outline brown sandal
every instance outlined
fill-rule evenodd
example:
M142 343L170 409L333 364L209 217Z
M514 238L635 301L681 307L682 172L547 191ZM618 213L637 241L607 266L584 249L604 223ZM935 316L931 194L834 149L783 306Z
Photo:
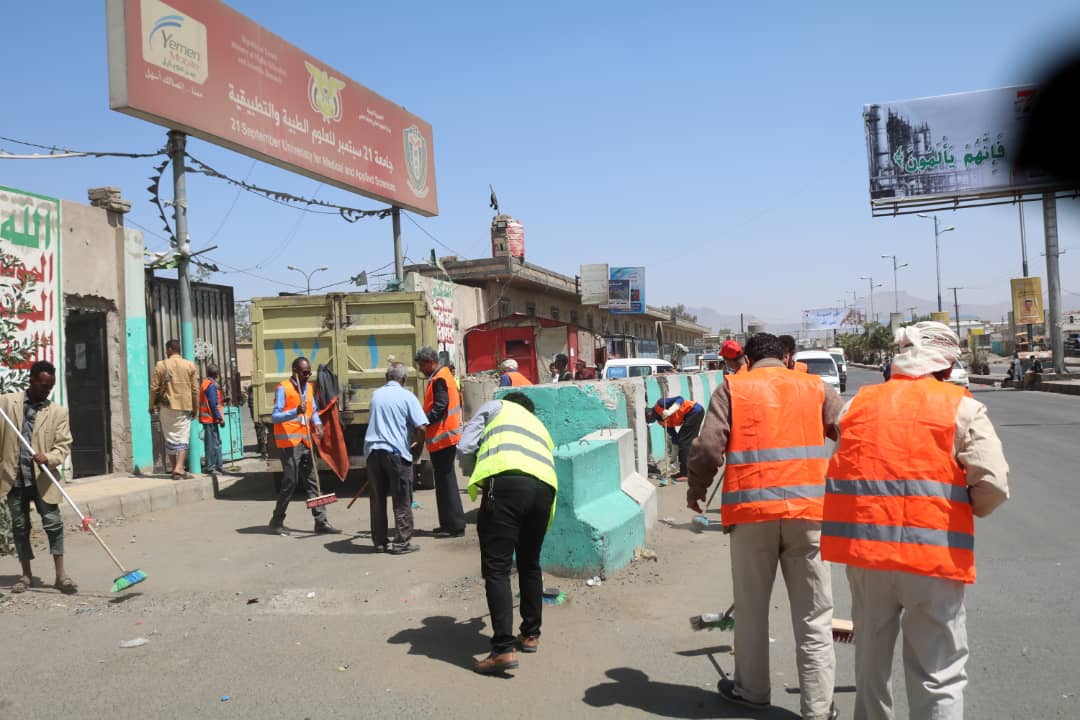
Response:
M11 586L11 592L14 594L22 593L29 589L32 585L32 579L27 576L22 576Z
M60 578L55 582L54 587L64 594L68 594L68 595L77 593L78 587L70 577L65 576L65 577Z

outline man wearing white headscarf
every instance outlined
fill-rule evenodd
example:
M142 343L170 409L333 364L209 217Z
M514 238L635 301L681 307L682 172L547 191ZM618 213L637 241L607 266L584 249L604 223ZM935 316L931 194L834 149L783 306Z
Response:
M891 675L896 638L903 629L903 657L910 718L962 719L968 653L964 601L965 585L975 580L974 517L985 517L1008 498L1007 465L1001 444L983 406L962 388L945 382L960 354L958 336L944 324L921 321L896 332L897 350L888 382L862 388L841 412L839 444L828 466L820 551L824 560L846 564L852 599L852 616L857 635L855 664L857 720L893 719Z

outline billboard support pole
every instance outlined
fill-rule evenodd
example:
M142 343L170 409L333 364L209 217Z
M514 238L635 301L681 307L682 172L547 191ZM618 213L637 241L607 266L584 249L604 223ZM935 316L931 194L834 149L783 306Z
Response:
M191 298L190 259L191 254L187 218L187 208L185 166L186 134L171 129L168 133L168 151L171 159L174 190L173 207L177 249L177 265L181 322L181 353L184 358L194 362L195 358L194 345L193 314ZM188 455L188 468L190 472L197 473L201 472L202 449L201 430L199 423L192 423Z
M1023 201L1018 204L1020 226L1022 261L1022 277L1029 277L1029 271L1026 241L1026 233ZM1028 349L1031 350L1033 341L1033 324L1027 323L1026 329L1028 345Z
M1049 333L1055 373L1060 375L1065 373L1063 336L1061 331L1060 300L1061 291L1059 269L1059 253L1056 196L1052 193L1045 193L1042 200L1044 224L1046 265L1048 289L1048 314L1045 319L1045 326Z
M393 241L394 247L394 256L395 278L400 289L404 279L403 274L403 256L401 238L401 228L400 207L394 206L392 210Z

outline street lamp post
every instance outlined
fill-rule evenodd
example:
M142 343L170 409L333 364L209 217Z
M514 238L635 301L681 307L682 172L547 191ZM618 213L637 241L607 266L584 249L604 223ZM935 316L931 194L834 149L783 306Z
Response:
M329 270L327 266L324 266L316 268L309 273L297 267L288 264L287 269L299 272L305 276L306 284L307 288L306 292L307 296L311 294L311 278L316 272Z
M869 284L869 307L870 317L868 321L872 320L872 321L876 322L876 316L874 312L873 299L873 292L875 287L882 287L882 283L875 284L873 281L872 276L860 276L860 279L867 280Z
M899 313L898 291L897 270L908 267L908 263L898 264L896 255L881 254L882 259L892 259L894 282L894 312Z
M926 219L933 219L934 223L935 258L936 274L937 300L937 308L938 312L942 312L941 276L939 236L944 233L955 230L955 226L949 226L939 229L939 221L936 215L931 216L923 213L918 213L918 217Z

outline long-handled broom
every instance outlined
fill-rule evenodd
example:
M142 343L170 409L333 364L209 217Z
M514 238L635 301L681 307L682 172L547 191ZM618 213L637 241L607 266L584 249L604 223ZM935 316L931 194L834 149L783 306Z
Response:
M147 579L147 575L139 569L128 571L94 529L91 518L83 514L73 500L51 472L46 464L40 464L41 469L60 492L66 501L80 518L83 530L91 532L112 560L121 571L122 575L114 579L111 591L115 593L126 589ZM34 450L18 428L1 408L0 414L22 444L30 453L35 454Z
M700 615L692 616L689 620L691 629L695 631L708 630L732 630L736 624L734 615L735 607L734 603L723 613L704 613ZM833 618L831 629L834 641L846 644L855 644L855 631L852 620Z
M314 440L309 423L305 420L305 424L311 449L312 461L313 466L312 471L315 477L317 495L307 500L306 505L307 509L312 509L337 502L338 498L336 493L321 494L321 488L316 451Z

